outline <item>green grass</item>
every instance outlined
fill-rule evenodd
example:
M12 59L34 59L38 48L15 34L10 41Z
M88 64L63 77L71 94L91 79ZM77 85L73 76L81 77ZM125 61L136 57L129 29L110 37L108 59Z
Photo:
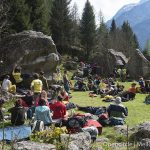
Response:
M126 119L126 123L129 127L129 128L139 124L143 122L150 121L150 116L149 118L150 110L150 105L146 105L144 102L145 98L147 95L145 94L137 94L134 100L132 101L122 103L128 108L129 113L127 118ZM81 106L106 106L106 107L110 105L110 103L104 102L101 100L103 99L98 96L93 98L89 97L89 92L75 92L73 90L71 95L73 96L71 100L70 101ZM124 142L126 141L126 137L123 136L115 133L114 127L103 127L102 135L99 137L105 137L109 139L111 143L116 142ZM7 110L11 107L13 106L14 100L5 104L4 106L6 109ZM126 82L120 84L124 84L126 89L128 89L129 88L131 83ZM104 149L106 149L110 150L112 149L106 146ZM10 122L6 122L5 125L6 126L10 124ZM1 123L0 125L1 127Z
M127 118L126 119L126 124L130 126L128 127L132 127L138 124L146 121L150 121L150 116L149 118L150 110L150 105L147 105L144 103L145 97L148 95L144 94L136 94L136 96L134 100L126 102L123 102L123 103L128 109L129 113ZM74 97L70 101L81 106L106 106L106 107L110 105L110 103L101 101L103 99L98 96L99 97L90 98L88 94L90 92L72 92L72 94L70 94ZM123 84L127 87L129 87L131 83L125 83Z
M126 119L126 125L128 125L130 129L131 128L141 123L145 122L150 121L150 116L149 118L150 110L150 105L146 105L144 102L145 98L147 95L148 94L136 94L136 96L134 100L126 102L123 102L123 103L128 109L128 116ZM81 106L106 106L106 107L110 105L110 103L102 101L102 98L98 97L91 98L88 94L90 92L72 92L72 96L71 102L72 102ZM108 141L108 144L109 146L109 144L119 142L117 143L126 142L127 138L124 136L116 133L114 129L114 127L103 127L102 131L102 135L100 135L100 137L104 137L109 139L110 141L110 143ZM124 82L126 83L120 83L125 85L125 89L127 89L129 88L131 83L130 83ZM106 145L102 148L105 150L112 150L112 148L110 147ZM132 150L136 150L138 148L131 147L128 149ZM125 150L126 148L123 147L119 149L121 150ZM98 144L102 145L99 143L98 143Z

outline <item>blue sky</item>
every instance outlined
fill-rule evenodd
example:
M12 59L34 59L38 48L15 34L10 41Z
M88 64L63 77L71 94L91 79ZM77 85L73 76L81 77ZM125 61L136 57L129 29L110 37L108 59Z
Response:
M98 18L100 10L102 11L105 21L106 21L112 18L121 7L127 4L133 3L137 3L141 0L89 0L91 4L94 8L94 10L96 17L97 18ZM72 4L76 3L77 4L80 16L81 16L86 0L72 0ZM95 19L97 20L99 19Z

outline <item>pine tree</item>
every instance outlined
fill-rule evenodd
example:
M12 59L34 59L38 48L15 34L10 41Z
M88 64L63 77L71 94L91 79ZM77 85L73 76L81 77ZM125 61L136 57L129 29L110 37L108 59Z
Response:
M87 0L83 11L81 22L81 29L80 27L81 33L81 43L83 46L85 50L85 55L87 60L88 59L90 55L94 48L95 44L96 27L95 22L95 16L93 10L93 8L90 3L89 0Z
M117 49L118 47L118 36L120 31L119 28L117 28L115 20L113 18L111 25L109 34L110 36L110 47L114 49Z
M63 51L63 52L67 50L70 45L71 41L71 20L69 8L70 0L54 0L53 3L51 13L51 21L50 23L51 27L52 37L58 49Z
M110 29L110 33L112 33L116 32L117 29L115 20L113 18Z
M98 50L103 51L108 49L109 47L109 33L108 35L109 31L105 23L104 22L104 18L102 13L100 10L100 23L97 33L97 46Z
M26 0L10 0L9 2L9 6L10 10L8 15L10 27L9 30L11 30L11 32L20 32L24 30L28 30L30 27L30 10L28 6L25 1Z
M49 34L49 30L48 25L49 21L48 10L49 6L48 8L49 4L48 6L49 2L48 4L47 1L43 0L45 1L41 0L26 0L31 11L30 21L32 25L32 28L33 30L42 32L46 34Z
M71 45L75 46L79 46L80 44L80 39L79 41L80 33L80 22L79 17L77 4L75 2L72 8L71 15L72 28L71 31Z
M124 45L126 48L126 53L129 57L131 52L132 54L132 51L138 48L139 48L139 46L136 36L133 32L132 28L131 28L129 23L128 22L124 22L122 26L122 35L124 39Z

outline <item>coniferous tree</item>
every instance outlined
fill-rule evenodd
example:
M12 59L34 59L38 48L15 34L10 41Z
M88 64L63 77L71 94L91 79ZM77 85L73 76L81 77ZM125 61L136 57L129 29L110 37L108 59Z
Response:
M31 11L30 20L32 27L33 30L42 32L46 34L49 34L49 30L48 25L49 21L48 12L48 8L49 4L48 6L49 2L48 4L45 0L26 0Z
M115 20L113 18L111 25L109 34L110 36L110 47L114 49L118 49L118 36L120 31L119 28L117 28Z
M8 18L10 26L9 25L9 30L12 30L9 32L21 32L21 31L30 29L30 10L25 0L9 0L9 4L8 4L10 9L8 14Z
M71 35L71 44L74 46L79 46L80 44L80 39L79 41L80 33L80 21L78 12L78 8L76 3L74 3L74 4L71 11L71 20L72 24Z
M51 24L50 22L51 27L52 37L58 49L62 51L66 51L70 45L71 41L71 20L69 8L70 0L54 0L53 3L51 13Z
M105 23L104 22L104 18L102 12L100 12L100 23L97 33L97 46L100 51L103 51L108 49L109 47L109 33L108 35L109 31Z
M128 22L124 22L122 26L122 35L124 42L124 44L123 42L125 49L126 47L125 52L127 55L127 56L131 56L130 55L132 52L134 50L140 47L139 46L139 45L135 34L133 33L132 28L131 28L129 23Z
M116 32L116 28L117 29L115 20L113 18L110 29L110 33L112 33Z
M90 3L89 0L87 0L83 11L81 22L81 28L80 26L81 34L81 43L83 46L85 50L85 55L87 60L89 58L90 54L93 50L95 45L95 38L96 32L95 17L93 10L93 8Z

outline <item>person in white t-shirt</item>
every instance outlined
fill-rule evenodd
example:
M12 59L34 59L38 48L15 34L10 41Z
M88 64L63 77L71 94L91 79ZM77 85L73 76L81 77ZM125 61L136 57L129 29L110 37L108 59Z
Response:
M10 80L9 81L10 77L9 75L6 75L2 83L2 90L7 92L14 93L16 92L16 85L12 85L11 81Z

